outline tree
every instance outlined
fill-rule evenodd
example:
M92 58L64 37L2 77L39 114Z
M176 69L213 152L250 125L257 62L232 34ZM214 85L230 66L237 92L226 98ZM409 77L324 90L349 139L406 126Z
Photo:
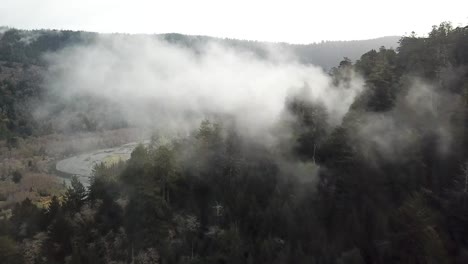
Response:
M366 92L365 94L367 103L366 110L378 112L388 111L393 107L398 91L396 88L398 82L399 74L397 71L397 53L392 49L386 49L382 46L377 53L374 49L362 55L360 59L356 62L355 67L357 71L366 77Z
M48 208L47 209L46 214L49 219L50 220L54 219L56 215L60 212L61 208L61 205L59 200L57 196L54 195L52 198Z
M18 170L15 170L12 175L12 181L17 184L21 181L22 177L21 171L20 173Z
M0 236L0 258L3 263L14 264L18 264L23 263L23 262L20 251L17 246L14 240L6 236Z
M353 73L354 69L352 61L347 57L344 57L337 68L335 67L330 70L330 74L332 78L333 82L334 85L338 87L348 88L350 87L350 83L353 78Z
M153 157L153 173L156 180L160 186L161 190L161 195L166 203L170 204L170 194L172 189L174 189L177 178L178 172L176 167L175 154L169 147L165 146L161 146L156 149L152 155Z
M391 237L392 241L393 253L396 254L395 259L404 263L448 263L447 253L443 243L444 242L438 231L436 220L436 214L427 204L427 199L424 193L420 192L410 197L395 213L391 219L394 232Z
M65 195L64 208L70 212L75 212L79 211L79 210L84 203L87 196L87 193L85 188L81 182L79 181L77 176L73 176L71 180L70 186L68 187L66 192Z
M30 199L26 198L25 200L20 203L15 205L12 211L12 216L10 220L12 227L13 235L17 238L23 238L30 237L35 234L39 230L42 217L41 210L34 205Z
M200 230L200 223L195 215L189 215L183 216L177 215L179 216L174 217L178 227L178 231L182 233L187 242L190 246L190 258L193 259L195 255L194 248L194 246L195 240Z
M295 142L293 142L294 146L294 151L300 156L312 159L315 164L316 161L316 155L320 150L320 148L324 142L329 130L329 126L327 121L328 117L328 113L323 105L306 102L297 98L294 98L287 103L287 108L294 117L296 119L294 123L289 125L292 127Z

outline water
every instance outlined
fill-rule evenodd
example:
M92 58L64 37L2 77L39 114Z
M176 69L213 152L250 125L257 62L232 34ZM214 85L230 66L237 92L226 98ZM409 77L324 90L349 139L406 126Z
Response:
M125 161L129 159L132 152L141 142L133 142L122 145L118 147L103 149L98 150L70 157L59 161L56 165L56 170L57 170L68 175L73 175L77 176L80 182L85 186L89 186L90 182L90 177L92 173L94 166L103 162L106 163L111 163L116 162L120 160ZM145 141L141 144L147 145L150 141Z

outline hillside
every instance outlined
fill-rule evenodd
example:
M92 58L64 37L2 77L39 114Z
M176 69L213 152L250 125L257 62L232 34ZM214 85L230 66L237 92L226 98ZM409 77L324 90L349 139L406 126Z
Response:
M105 124L93 124L94 114L88 112L100 112L95 106L104 102L92 102L86 114L72 110L70 124L65 128L51 128L49 124L38 124L32 117L34 110L30 107L43 97L42 76L49 66L44 59L45 54L57 52L65 48L80 46L92 45L100 35L95 33L85 32L49 30L36 30L30 31L2 28L0 36L0 67L0 139L18 136L36 135L53 132L52 130L83 130L92 131L96 130L96 126L102 129L116 128L126 126L125 122L121 120L111 120ZM345 57L355 60L359 58L359 55L371 49L377 49L382 46L391 47L396 47L399 37L385 37L372 40L354 41L336 41L305 45L295 45L283 43L270 43L229 39L223 39L201 36L190 36L178 34L163 34L153 36L158 39L162 39L174 45L187 47L196 51L208 43L216 43L243 52L251 52L259 58L267 60L276 59L282 56L295 59L304 64L311 64L320 66L328 70L337 65ZM69 110L75 108L71 105L57 104L54 112L61 112L65 107ZM118 108L104 111L119 111ZM103 122L104 118L98 121Z
M297 59L302 63L307 64L314 64L328 70L337 65L345 56L353 61L357 60L364 53L372 49L378 49L383 46L387 48L397 48L401 37L397 36L390 36L366 40L344 41L324 41L317 43L303 45L297 44L260 42L256 41L228 39L224 39L202 36L190 36L175 33L158 35L171 43L182 44L188 47L195 48L205 44L210 41L212 41L233 47L241 50L252 51L261 57L267 57L270 50L277 50L292 56Z
M333 63L343 53L331 54L339 51L353 53L367 45L383 45L374 41L302 45L274 44L178 35L144 36L112 35L100 38L91 33L67 32L45 32L41 41L55 43L42 46L24 40L24 31L5 32L0 54L6 68L1 90L5 144L3 192L16 189L28 198L17 204L10 193L1 196L6 207L0 216L0 258L7 263L209 263L266 263L377 264L406 263L468 263L468 28L444 22L432 28L427 37L403 36L397 48L376 47ZM36 176L30 172L51 173L40 165L56 163L64 154L79 155L61 161L75 165L74 159L94 167L84 169L92 174L86 188L75 175L66 175L71 183L60 194L55 183L52 190L35 196L31 183ZM110 143L119 147L132 137L126 127L151 131L150 142L136 146L128 157L92 164L93 158L115 151L99 144L116 136ZM32 143L48 138L50 142L60 135L67 135L61 142L76 144L81 151L46 152ZM30 137L14 121L24 112L39 123L32 131L50 136ZM45 68L38 96L10 78L27 80ZM43 116L33 115L18 104L39 97L38 108ZM275 55L288 54L291 49L303 63ZM311 61L334 66L328 71L309 65ZM84 134L107 133L103 138L85 140ZM22 182L21 172L28 172L28 184ZM43 59L40 55L50 47L53 52Z
M398 36L390 36L367 40L343 41L325 41L317 43L302 45L283 43L271 43L246 40L226 39L217 38L206 36L194 36L172 33L155 35L155 37L164 39L171 43L185 46L195 49L209 42L216 42L230 47L253 52L261 57L265 57L270 50L277 49L281 52L290 53L297 58L303 63L313 64L322 67L327 70L335 66L345 57L355 60L359 58L361 54L372 49L377 49L384 45L387 48L396 48L400 37ZM99 34L88 32L48 30L36 30L30 31L4 28L0 28L0 60L22 63L31 63L36 64L41 63L41 56L46 52L51 52L59 50L68 46L89 43Z

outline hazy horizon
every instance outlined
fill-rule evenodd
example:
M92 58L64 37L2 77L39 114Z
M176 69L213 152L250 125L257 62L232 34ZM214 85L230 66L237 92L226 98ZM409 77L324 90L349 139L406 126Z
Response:
M203 37L217 39L222 39L242 41L247 41L263 43L283 44L296 45L308 45L324 43L329 42L346 42L361 41L374 40L386 38L398 37L402 37L405 35L384 35L370 38L358 39L341 39L331 40L325 39L312 42L304 43L298 43L283 41L274 41L251 39L247 39L232 37L215 36L203 34L190 34L178 32L172 32L150 33L139 33L117 32L103 32L84 30L77 29L57 28L24 28L5 25L0 25L0 34L2 29L13 29L25 31L66 31L68 30L76 32L83 32L100 34L109 35L113 35L115 34L140 36L163 35L177 34L186 36L191 37Z
M289 2L273 1L239 1L233 2L203 1L191 2L183 1L159 2L140 0L131 2L123 1L68 1L48 0L42 1L21 0L2 4L0 8L0 25L23 29L61 29L110 33L153 34L175 33L247 40L301 44L315 43L323 41L338 41L374 39L385 36L400 36L407 35L414 31L419 35L425 35L433 25L437 25L442 21L451 21L455 26L468 24L468 17L464 12L468 6L460 1L452 0L447 1L441 6L425 1L423 7L418 1L412 2L395 1L390 4L377 7L370 1L364 0L349 2L333 1L313 4L303 1L295 1Z
M468 12L468 1L404 1L372 2L368 0L333 1L239 1L57 0L10 0L0 4L0 261L7 264L83 264L96 263L119 264L307 264L468 263Z

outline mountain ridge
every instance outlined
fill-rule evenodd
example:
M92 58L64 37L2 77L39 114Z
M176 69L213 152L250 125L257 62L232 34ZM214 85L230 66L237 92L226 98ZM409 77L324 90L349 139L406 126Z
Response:
M382 46L389 48L397 48L400 36L386 36L372 39L360 40L327 41L305 44L295 44L284 42L268 42L264 41L223 38L200 35L188 35L177 33L146 34L101 33L82 31L61 30L49 29L26 30L4 27L0 27L0 60L15 62L38 63L43 53L49 51L55 51L72 44L79 44L84 42L91 41L98 36L107 35L150 36L154 36L169 42L185 46L189 48L196 48L208 42L213 42L225 45L234 48L253 52L261 57L267 57L269 48L279 48L286 52L292 53L300 63L316 65L328 70L337 65L345 56L353 61L357 60L363 53L373 49L378 49Z

